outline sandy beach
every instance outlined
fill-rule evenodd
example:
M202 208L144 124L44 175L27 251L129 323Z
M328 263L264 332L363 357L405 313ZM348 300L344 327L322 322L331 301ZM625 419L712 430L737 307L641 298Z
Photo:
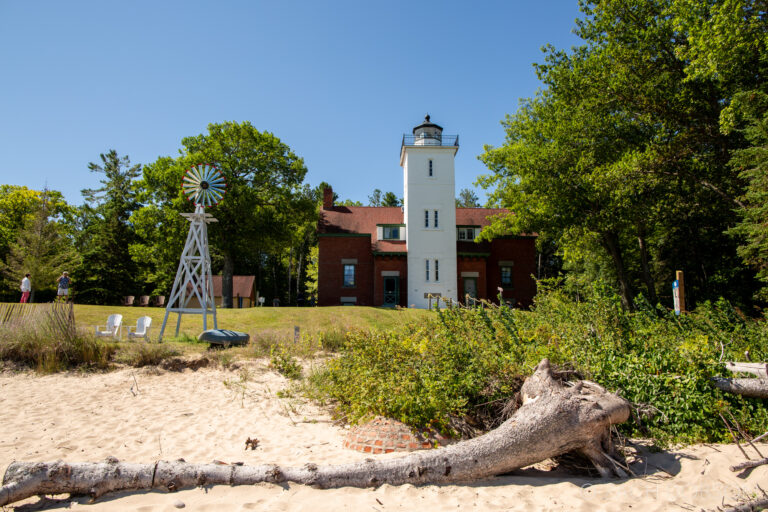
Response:
M250 464L275 463L300 466L308 462L337 463L360 460L371 456L342 448L345 427L334 424L326 411L301 399L277 397L278 391L286 389L290 383L262 361L249 362L239 370L211 369L169 371L152 368L120 370L95 374L70 373L45 376L6 372L0 374L0 472L13 461L100 461L110 455L131 463L183 458L189 462L210 462L214 460ZM736 445L696 445L654 454L643 449L632 468L639 477L623 480L606 480L574 476L558 470L525 469L511 475L461 485L385 486L374 489L350 489L321 490L299 485L262 484L254 486L197 488L171 493L156 491L111 494L89 505L87 497L39 506L37 497L18 504L16 510L163 511L178 510L181 501L185 510L205 511L222 510L348 511L434 510L565 511L655 511L712 509L724 502L733 503L768 483L768 466L758 467L745 476L732 473L728 467L745 459ZM248 437L260 440L256 450L244 449ZM763 453L768 455L768 445L760 443Z

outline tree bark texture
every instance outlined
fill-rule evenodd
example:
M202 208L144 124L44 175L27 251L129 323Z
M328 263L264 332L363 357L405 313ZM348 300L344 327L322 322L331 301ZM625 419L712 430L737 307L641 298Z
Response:
M737 378L733 379L727 378L713 377L712 380L715 386L726 392L738 394L748 397L768 399L768 379L760 378Z
M724 509L724 512L755 512L759 511L764 510L768 507L768 497L764 497L755 500L749 501L740 505Z
M746 461L732 466L730 468L731 471L734 472L746 469L750 469L759 466L768 464L768 458L762 458L762 459Z
M619 290L622 303L625 309L629 311L634 311L634 296L628 275L624 263L618 235L612 231L602 232L602 243L604 247L609 253L613 262L619 285Z
M648 299L651 304L655 306L658 302L658 299L655 288L655 284L652 278L649 264L649 260L647 244L645 238L645 228L641 225L638 229L639 233L637 238L640 251L642 273L645 283L648 295Z
M768 379L768 363L737 362L726 362L725 365L727 370L734 373L738 373L740 372L753 374L762 379Z
M109 492L158 488L171 490L212 484L247 485L263 482L293 482L322 488L355 487L373 487L383 484L418 484L469 481L506 473L555 456L574 451L587 456L603 476L627 476L617 463L610 435L610 426L627 420L631 408L626 400L589 381L581 381L572 386L564 385L555 379L545 358L522 386L523 404L514 415L496 429L482 436L443 448L412 453L400 458L374 460L338 465L317 465L309 463L302 467L283 467L275 465L250 466L218 464L191 464L181 460L173 462L161 461L149 464L124 463L112 458L100 463L35 462L14 462L7 468L0 491L0 506L36 495L69 493L90 495L95 498Z

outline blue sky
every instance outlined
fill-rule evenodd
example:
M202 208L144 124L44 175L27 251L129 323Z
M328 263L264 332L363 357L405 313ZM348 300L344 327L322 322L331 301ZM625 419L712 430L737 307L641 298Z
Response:
M531 64L542 61L541 47L548 43L564 49L580 43L572 32L578 13L577 0L463 2L259 1L46 1L0 0L0 182L60 190L74 205L83 203L80 189L98 187L98 176L87 170L88 162L99 162L99 154L114 148L135 163L149 164L161 156L178 154L181 138L205 132L209 122L249 120L258 129L272 132L306 161L309 185L327 181L343 199L366 200L375 187L402 195L402 170L398 164L402 135L421 122L426 113L449 134L460 134L460 147L456 160L456 189L469 187L486 168L476 159L485 144L500 145L505 138L500 120L517 110L519 99L532 96L540 86Z

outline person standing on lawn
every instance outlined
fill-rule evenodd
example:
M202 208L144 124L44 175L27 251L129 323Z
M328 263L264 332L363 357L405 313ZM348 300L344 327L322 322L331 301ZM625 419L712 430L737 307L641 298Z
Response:
M68 272L64 271L61 276L57 280L58 285L58 289L57 296L66 298L68 296L69 292L70 279L68 275Z
M31 284L30 275L31 274L27 273L21 282L20 288L22 293L20 303L28 303L31 291Z

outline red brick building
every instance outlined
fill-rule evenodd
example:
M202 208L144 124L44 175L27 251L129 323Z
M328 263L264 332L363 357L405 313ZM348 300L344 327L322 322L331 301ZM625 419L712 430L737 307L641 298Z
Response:
M318 226L319 248L318 283L318 306L344 305L408 307L407 296L408 271L406 240L393 237L404 231L403 212L400 207L359 207L337 206L333 205L333 191L327 188ZM463 303L467 295L497 302L499 287L505 300L519 307L530 307L535 291L535 236L507 236L487 242L474 242L482 227L489 225L492 216L508 212L502 209L470 208L456 208L456 244L458 296ZM392 228L398 228L396 234Z

